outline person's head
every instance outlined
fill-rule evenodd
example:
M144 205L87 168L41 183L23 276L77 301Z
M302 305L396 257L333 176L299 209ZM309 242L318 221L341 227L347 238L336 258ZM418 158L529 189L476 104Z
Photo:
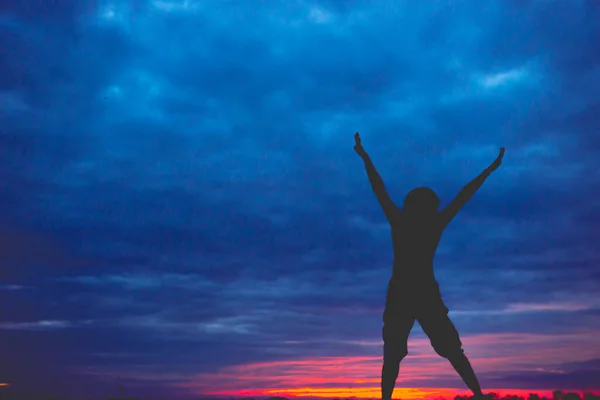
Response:
M405 196L403 207L403 214L414 217L426 217L435 215L437 213L440 203L440 199L433 190L427 187L420 187L412 190Z

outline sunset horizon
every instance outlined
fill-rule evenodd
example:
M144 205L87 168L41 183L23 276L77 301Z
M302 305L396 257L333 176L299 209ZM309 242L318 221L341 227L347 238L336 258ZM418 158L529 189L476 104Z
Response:
M326 389L322 388L306 388L269 390L211 393L199 394L199 398L229 399L234 398L262 398L279 397L292 399L312 399L316 398L329 399L352 399L377 400L381 398L379 387L370 387L368 394L361 391L357 393L339 388ZM398 393L393 395L393 399L415 400L428 399L454 399L458 396L472 399L472 393L468 390L456 388L405 388L399 387ZM489 389L485 393L496 395L500 398L515 396L528 399L530 395L536 395L542 398L553 399L554 392L575 393L581 396L587 393L599 396L600 390L579 390L575 389L557 390L505 389ZM314 391L318 393L309 394Z
M199 400L245 400L286 399L307 400L316 399L339 400L353 399L368 400L380 400L380 387L367 387L354 389L303 387L305 388L281 389L254 389L235 391L226 391L198 393L185 397L172 397L172 398L130 395L122 394L106 394L111 399L150 399L159 398L164 399ZM488 389L485 394L492 395L494 400L499 399L512 399L517 398L525 400L560 400L556 396L557 392L566 395L577 395L581 400L590 395L600 397L600 390L568 389L556 389L552 390L544 389L537 390L533 389L503 389ZM473 399L472 393L468 390L456 388L407 388L399 387L393 396L393 400L440 400ZM80 399L72 396L62 397L48 392L43 398L62 399ZM0 397L7 400L20 399L24 397L8 397ZM95 395L91 395L86 398L102 398ZM42 399L41 393L38 398Z

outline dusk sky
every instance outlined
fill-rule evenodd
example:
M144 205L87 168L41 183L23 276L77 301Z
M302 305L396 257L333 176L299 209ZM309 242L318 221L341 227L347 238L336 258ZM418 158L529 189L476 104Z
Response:
M501 146L507 148L503 163L444 232L435 261L441 292L484 390L548 393L552 389L600 389L600 254L597 237L600 226L600 1L525 1L157 0L1 0L0 17L0 390L103 395L115 393L119 377L127 393L192 398L201 394L378 397L382 355L381 320L392 263L391 231L370 187L362 162L353 149L356 130L397 204L415 186L431 186L446 205L460 189L493 161ZM406 399L456 395L466 388L447 360L438 357L417 323L409 340L409 356L403 361L395 394Z

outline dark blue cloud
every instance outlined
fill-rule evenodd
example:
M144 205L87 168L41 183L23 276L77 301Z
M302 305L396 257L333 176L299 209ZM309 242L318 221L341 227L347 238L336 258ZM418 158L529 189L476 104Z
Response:
M600 360L596 359L591 359L582 362L560 365L556 365L555 369L551 369L544 371L533 372L527 371L522 371L518 374L491 379L502 382L510 382L516 388L529 388L534 386L550 390L554 390L557 387L569 388L572 390L579 390L579 388L594 388L597 384L597 377L600 372Z

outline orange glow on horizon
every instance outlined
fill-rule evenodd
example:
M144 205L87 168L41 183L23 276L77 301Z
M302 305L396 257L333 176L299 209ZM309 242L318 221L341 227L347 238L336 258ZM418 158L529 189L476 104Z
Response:
M254 389L234 391L220 391L208 393L208 395L241 397L248 396L278 396L290 398L336 398L347 399L351 398L362 399L380 399L380 387L374 387L353 388L335 387L300 387L302 388L276 389ZM452 388L395 388L393 397L394 399L413 400L436 399L453 399L457 396L472 396L471 391ZM511 396L519 396L527 399L530 394L536 394L541 397L554 398L551 390L498 389L491 389L484 392L489 393L493 393L500 397Z
M231 392L214 392L209 394L214 395L243 396L278 396L290 398L345 398L368 399L376 399L380 398L380 389L376 387L353 388L335 387L337 388L303 387L301 388L256 390ZM429 389L403 388L396 388L394 392L394 398L411 399L452 398L459 394L464 394L456 389L443 388Z
M0 382L0 387L8 387L9 385L9 383L6 383Z

